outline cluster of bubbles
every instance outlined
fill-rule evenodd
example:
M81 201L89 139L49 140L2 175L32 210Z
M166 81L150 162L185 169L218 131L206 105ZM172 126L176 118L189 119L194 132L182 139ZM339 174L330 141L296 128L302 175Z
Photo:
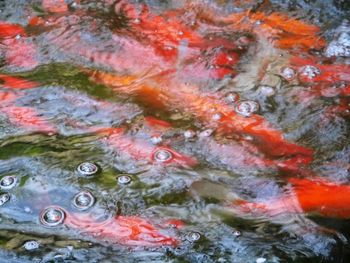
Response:
M16 186L17 184L17 178L14 176L4 176L0 181L0 189L6 191L10 190ZM6 203L10 200L10 194L6 192L0 194L0 206L4 205Z
M52 227L57 226L63 224L66 217L65 211L61 208L57 206L49 206L40 213L39 220L41 224L47 227ZM95 198L91 192L87 190L82 190L75 195L72 201L73 206L77 209L81 211L87 210L95 204ZM91 162L83 162L77 167L77 171L80 175L90 177L97 174L99 171L99 167L95 164ZM119 178L118 181L119 183Z
M321 70L318 68L312 65L306 65L301 67L300 67L297 73L294 68L288 67L286 67L282 68L281 73L280 73L282 77L288 81L294 80L297 75L298 75L305 78L312 79L316 77L321 74Z
M58 206L53 205L47 207L40 212L39 219L40 223L45 227L51 228L52 227L56 227L62 225L65 221L67 217L65 210ZM82 190L73 197L72 204L77 210L81 211L85 211L92 207L95 204L96 200L92 193L87 190ZM96 164L89 162L82 162L77 168L77 170L80 175L90 177L99 173L99 168ZM160 149L155 152L154 157L156 159L160 162L165 162L170 160L174 157L171 152L165 149ZM185 239L191 243L196 242L200 240L202 236L200 233L193 231L185 235ZM126 185L131 184L132 180L131 176L122 174L117 176L116 179L119 185ZM29 251L38 249L40 245L39 241L31 240L24 243L23 247ZM4 177L0 182L0 185L8 185L9 179ZM236 231L238 233L234 234L237 237L241 235L240 231ZM13 183L17 180L13 179Z

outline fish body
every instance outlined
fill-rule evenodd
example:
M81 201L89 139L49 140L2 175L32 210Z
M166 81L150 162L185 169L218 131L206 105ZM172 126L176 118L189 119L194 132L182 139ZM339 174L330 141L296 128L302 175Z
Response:
M157 146L143 139L130 136L125 134L125 128L107 128L105 129L98 129L94 132L99 135L104 136L104 142L110 147L117 150L118 152L125 153L133 159L137 161L144 161L153 164L171 165L175 165L189 167L195 166L197 163L196 159L189 156L184 155L176 151L165 145ZM171 154L167 160L157 160L156 155L161 151L165 151Z
M184 112L192 114L199 120L203 122L207 127L216 129L218 134L229 135L236 134L244 136L252 136L255 144L263 151L272 156L293 156L298 155L305 156L304 160L306 164L312 160L312 150L306 148L289 142L283 138L283 133L276 129L261 116L256 114L248 117L243 116L235 112L233 108L214 96L200 91L197 87L176 81L176 75L172 77L172 72L142 80L138 83L136 76L119 76L104 72L95 72L90 72L91 79L96 82L110 87L116 92L121 94L132 95L140 98L150 106L160 108L164 107L169 110L178 109ZM218 114L219 119L214 119L214 114Z
M220 16L209 10L204 10L198 16L208 22L221 27L226 26L231 29L242 32L251 33L260 38L266 38L275 46L282 49L294 49L303 51L307 51L311 49L320 49L326 46L326 41L318 35L320 32L320 28L297 19L292 18L285 14L277 12L266 14L262 12L253 12L251 11L234 13L227 16Z
M350 82L350 66L345 64L322 64L318 62L316 58L311 57L307 58L297 57L295 56L290 59L290 64L295 67L298 73L299 80L304 83L322 83L333 84L343 82Z
M168 246L177 246L181 241L177 238L161 233L161 229L155 226L145 219L137 216L115 216L103 221L99 221L92 216L87 214L66 213L64 224L68 227L76 230L85 235L90 235L95 238L100 240L114 243L127 246L155 247Z
M18 67L25 69L31 69L36 67L39 63L37 59L37 51L35 45L31 42L26 33L24 28L19 25L2 22L0 20L0 51L4 51L5 62L6 60L7 65Z
M8 88L13 89L29 89L34 88L39 86L39 84L35 82L31 81L19 77L9 76L11 75L0 74L0 87Z
M10 122L17 126L29 131L41 132L48 133L56 133L56 128L45 119L41 117L35 109L28 107L15 106L16 100L21 97L11 91L0 91L0 99L1 103L0 108L0 112L6 115ZM16 89L23 89L34 88L38 86L38 83L37 83L20 78L10 76L2 74L0 75L0 79L3 83L0 86L13 90Z
M242 200L235 200L233 204L239 206L239 211L246 213L252 213L261 214L269 216L273 215L293 213L297 213L316 214L325 217L330 217L344 219L350 219L349 197L350 191L350 186L336 183L319 177L315 177L313 178L289 178L288 181L291 187L288 191L277 199L270 200L267 202L250 202Z

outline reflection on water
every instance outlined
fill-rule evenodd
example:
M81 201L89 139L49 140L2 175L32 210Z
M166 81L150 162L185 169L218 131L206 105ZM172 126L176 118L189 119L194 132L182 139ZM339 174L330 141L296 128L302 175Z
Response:
M350 207L349 103L350 85L350 25L348 19L350 8L347 1L177 1L75 0L11 1L0 1L0 256L7 262L337 262L347 262L350 258L348 250Z

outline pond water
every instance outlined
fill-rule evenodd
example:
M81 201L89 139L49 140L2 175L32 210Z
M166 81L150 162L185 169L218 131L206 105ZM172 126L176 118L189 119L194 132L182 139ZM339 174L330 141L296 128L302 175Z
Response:
M0 262L316 262L349 262L350 258L350 121L350 6L347 0L253 1L200 0L192 1L58 0L0 0Z

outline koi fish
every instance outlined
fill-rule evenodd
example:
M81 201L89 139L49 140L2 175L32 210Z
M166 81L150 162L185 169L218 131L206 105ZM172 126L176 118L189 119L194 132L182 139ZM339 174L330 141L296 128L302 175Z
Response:
M192 114L210 128L216 129L218 134L229 135L233 133L243 136L249 135L253 137L254 142L262 151L271 156L279 157L284 156L284 157L297 155L304 156L299 160L304 159L305 163L311 162L312 150L306 148L292 143L285 140L281 131L272 128L270 124L261 116L254 114L249 117L242 116L235 112L233 108L214 96L200 92L198 88L192 85L187 85L183 83L178 83L175 76L171 78L172 72L165 72L161 75L154 76L137 81L137 76L118 76L107 72L85 70L94 82L111 87L114 91L124 95L131 95L145 102L152 107L163 108L167 108L168 110L179 109L185 112Z
M124 128L106 128L104 129L95 129L96 134L104 136L104 141L111 147L127 154L135 160L140 161L146 161L153 164L178 165L188 167L195 166L198 162L193 158L179 153L167 146L156 146L151 143L144 140L144 139L132 137L125 134Z
M14 106L15 100L19 97L11 92L4 92L0 91L0 101L1 103L0 108L0 112L4 114L8 117L9 121L15 125L30 131L49 133L56 133L56 129L46 120L40 117L34 109L27 107ZM24 83L20 81L21 85Z
M317 35L320 33L320 28L314 25L311 25L299 20L290 17L285 14L276 12L267 15L261 12L252 12L250 11L242 13L236 13L223 17L215 14L207 10L202 10L202 12L198 14L199 18L205 21L213 24L222 26L225 25L232 30L249 33L249 32L261 38L268 38L276 47L284 49L299 49L303 51L307 51L311 49L320 49L326 46L326 41Z
M75 214L66 212L66 217L64 224L68 227L77 230L83 234L87 234L103 241L107 241L127 246L141 246L148 247L171 246L173 247L179 244L180 240L175 237L168 236L161 233L159 229L152 225L149 221L137 216L118 216L99 222L91 216L86 214Z
M33 43L29 41L26 34L24 29L18 25L0 22L0 31L3 30L0 34L0 49L3 49L5 59L7 64L13 66L29 69L36 67L39 63L36 58L37 55L36 48Z
M327 217L332 217L344 219L350 219L350 213L349 202L350 186L348 185L341 185L319 177L306 179L296 178L289 178L288 181L291 185L289 193L283 195L277 200L270 200L266 202L257 203L240 200L235 201L234 204L240 207L241 211L259 213L270 215L274 215L284 213L312 213Z
M1 21L0 22L0 39L13 38L17 36L17 35L21 35L24 36L25 34L24 28L20 26L15 24L11 24Z
M325 83L330 84L342 82L350 82L350 65L332 64L321 64L317 62L316 58L303 58L294 56L290 60L290 64L295 67L298 74L299 80L304 83Z
M163 137L163 142L171 147L173 145L180 145L181 150L187 154L205 159L208 164L216 168L224 168L237 173L242 172L246 173L249 171L254 173L271 171L278 172L280 171L297 172L301 173L300 166L303 165L302 161L297 159L297 157L284 160L275 160L266 158L256 147L248 142L242 141L241 142L232 140L224 142L221 142L210 136L211 130L207 130L196 134L193 130L193 137L187 138L183 133L180 137L178 133L171 123L148 116L146 116L140 125L136 124L137 133L141 135L142 138L152 136ZM177 136L173 137L175 133Z
M202 57L201 53L211 49L220 48L224 50L212 55L212 59L208 61L210 70L205 70L202 65L201 69L197 66L197 71L206 71L208 75L215 79L220 79L228 75L232 75L235 73L234 68L238 61L239 56L236 52L238 48L234 41L231 41L218 36L213 39L208 40L206 36L197 32L195 26L188 26L180 19L184 12L181 10L171 10L161 14L157 15L150 13L148 6L144 4L140 6L141 11L137 12L137 7L131 4L126 1L122 0L115 5L115 11L117 15L121 13L129 19L128 30L132 30L132 37L139 39L142 43L153 46L156 54L173 63L181 59L185 60L184 64L188 64L188 61L197 61ZM123 29L118 29L117 34L125 33ZM181 50L185 42L185 53Z
M57 46L69 54L81 56L100 66L109 67L116 71L134 71L139 67L145 70L152 68L159 68L163 70L178 68L183 74L200 79L220 79L226 76L235 74L234 68L238 61L237 47L234 41L221 40L217 37L213 40L208 41L205 37L198 34L192 29L185 26L183 22L176 18L178 14L172 14L172 18L165 15L154 15L148 12L141 24L130 22L129 29L116 29L110 32L112 40L103 38L103 43L95 45L88 41L80 34L75 33L83 30L77 21L82 14L78 14L64 17L42 18L34 17L28 22L32 26L39 26L48 27L50 31L45 36L48 42ZM94 28L98 29L97 21L95 20L89 29ZM93 32L85 30L84 34L88 34L97 39ZM127 9L129 13L136 13L129 11L134 8L131 4L129 9L123 6L122 10ZM141 57L145 59L141 66L138 62ZM130 14L130 20L137 15ZM121 6L122 1L115 5ZM103 50L102 46L109 47ZM117 12L126 12L120 10Z
M9 119L11 123L30 131L49 133L56 133L56 128L51 125L48 121L38 116L38 114L34 109L27 107L8 106L6 107L2 107L0 108L0 112L4 113Z
M205 159L208 164L216 168L223 168L238 174L241 173L247 174L248 172L253 174L258 173L277 172L293 172L300 171L300 167L308 163L310 161L303 159L299 159L296 157L284 160L276 160L267 158L253 145L246 142L241 143L233 141L221 143L210 137L202 137L193 142L188 142L184 148L189 148L188 152L193 152Z
M17 77L10 76L8 75L0 74L0 87L2 87L14 89L28 89L38 87L39 85L38 83L21 78Z
M318 58L310 57L305 58L293 56L289 61L290 65L282 70L282 75L287 81L297 81L308 86L308 90L295 95L303 102L310 101L311 99L322 96L323 97L334 97L338 96L342 97L346 97L350 95L350 65L340 64L324 64L318 61ZM290 78L283 75L284 70L291 72Z

